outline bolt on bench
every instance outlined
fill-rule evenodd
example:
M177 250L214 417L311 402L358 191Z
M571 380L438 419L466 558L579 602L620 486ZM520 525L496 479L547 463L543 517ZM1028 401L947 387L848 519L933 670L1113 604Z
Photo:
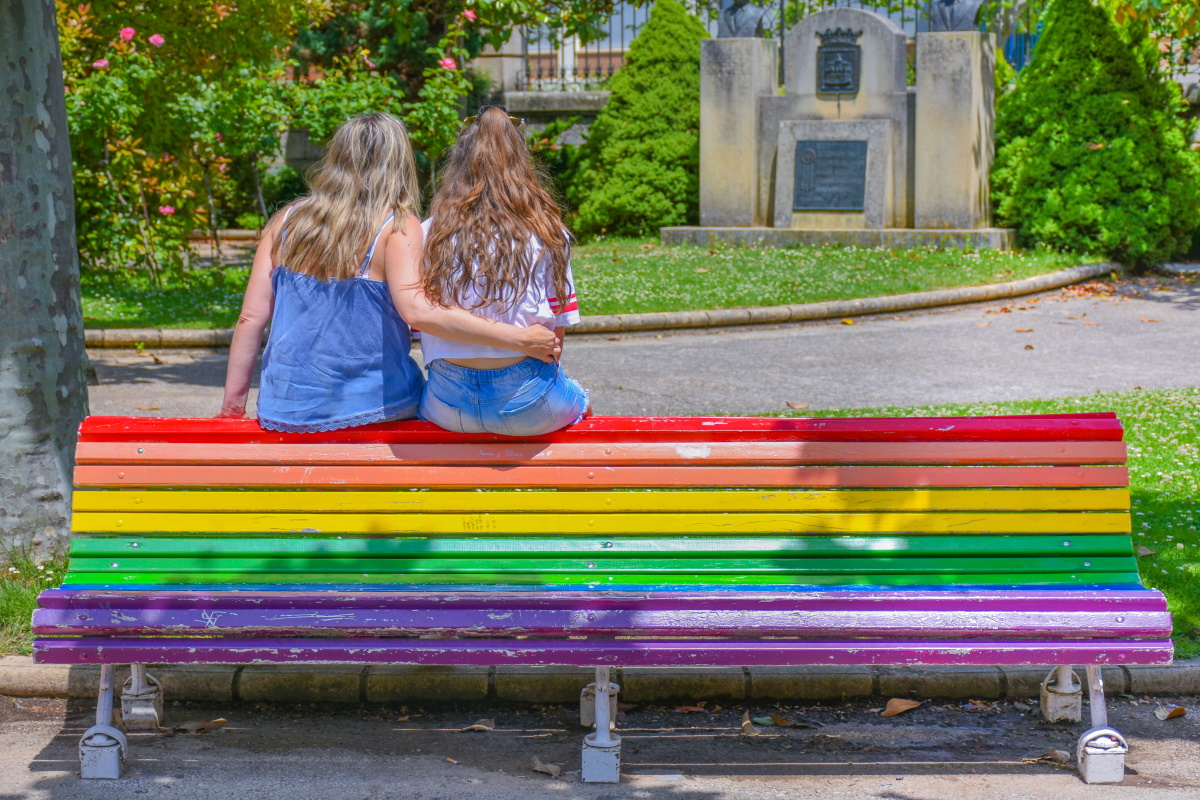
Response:
M1107 725L1100 665L1168 664L1172 659L1171 620L1161 593L1140 586L1131 544L1126 450L1115 414L912 419L595 418L536 440L450 433L421 422L392 423L320 434L284 434L261 430L254 421L91 417L80 427L71 559L63 587L42 592L33 620L37 662L103 665L97 721L80 743L83 777L119 777L128 744L113 724L113 664L134 665L120 698L126 728L157 729L163 696L145 664L253 664L576 665L596 667L596 682L584 690L583 718L597 727L582 744L584 781L618 781L621 737L612 730L613 666L1055 665L1043 686L1042 709L1050 719L1081 719L1081 688L1071 665L1086 666L1092 725L1078 741L1080 772L1087 782L1121 781L1126 740Z

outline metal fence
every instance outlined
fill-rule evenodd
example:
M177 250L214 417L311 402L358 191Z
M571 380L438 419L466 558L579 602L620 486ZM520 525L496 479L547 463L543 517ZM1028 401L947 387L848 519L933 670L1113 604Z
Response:
M626 52L650 13L650 3L636 8L621 2L612 16L587 35L559 39L549 30L528 29L524 33L524 68L518 78L518 89L529 91L552 91L598 89L623 65ZM768 0L763 5L770 9L769 35L781 40L785 31L805 16L826 8L843 7L867 9L890 18L903 28L909 38L929 29L928 19L930 0L897 0L893 2L865 0ZM1040 18L1043 0L993 0L984 4L979 16L980 30L997 34L1000 48L1014 68L1019 70L1029 61L1040 30ZM717 33L717 2L701 0L696 10L714 37Z

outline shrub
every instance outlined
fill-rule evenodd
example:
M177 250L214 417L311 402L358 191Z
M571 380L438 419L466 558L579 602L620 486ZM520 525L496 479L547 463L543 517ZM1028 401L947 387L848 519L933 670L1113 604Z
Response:
M708 35L699 21L674 0L659 0L627 53L625 64L611 79L611 95L592 127L583 149L581 172L570 188L570 199L579 212L578 224L581 234L604 232L641 235L655 231L659 226L683 224L697 220L699 197L699 42Z
M1159 73L1155 58L1123 40L1107 12L1086 0L1056 0L1047 12L1044 31L1032 62L1021 74L1013 91L1001 100L997 122L997 156L992 178L1000 222L1017 227L1023 243L1098 254L1139 267L1155 263L1186 248L1200 217L1200 155L1187 150L1178 88Z

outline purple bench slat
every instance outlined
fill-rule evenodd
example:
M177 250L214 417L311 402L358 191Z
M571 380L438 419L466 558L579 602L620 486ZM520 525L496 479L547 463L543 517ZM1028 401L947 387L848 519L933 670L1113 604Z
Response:
M1171 619L1161 594L1148 590L1123 597L1050 596L1039 599L995 596L945 598L892 596L887 598L823 597L760 597L757 605L725 596L641 599L601 598L551 594L536 598L459 597L443 599L427 594L351 598L354 602L332 603L330 597L248 598L239 593L160 597L93 594L86 598L56 598L55 606L36 609L33 619L34 635L83 636L207 635L241 637L305 635L398 636L419 634L558 637L569 635L736 636L741 631L763 636L778 635L833 639L849 636L994 639L1062 637L1071 639L1162 638L1170 635Z
M34 653L37 663L83 664L116 663L231 664L288 663L456 665L673 666L742 666L876 665L881 666L1106 664L1163 665L1171 663L1173 648L1171 640L1104 642L1013 640L1001 642L912 640L879 642L847 641L821 642L771 640L767 641L707 640L700 648L695 641L426 639L379 641L343 639L264 639L248 640L115 638L102 640L76 639L34 640Z

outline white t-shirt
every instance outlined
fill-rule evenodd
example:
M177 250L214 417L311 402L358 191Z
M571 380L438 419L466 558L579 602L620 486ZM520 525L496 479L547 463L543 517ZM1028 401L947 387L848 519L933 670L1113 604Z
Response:
M569 262L567 269L567 284L570 294L563 302L556 298L552 277L552 259L536 237L531 237L530 246L535 263L532 280L514 304L503 310L492 303L473 308L480 299L473 286L469 286L461 300L464 307L478 315L523 328L539 325L552 329L576 324L581 320ZM520 351L447 340L423 331L420 336L423 359L426 365L438 358L510 358ZM432 217L422 223L423 233L427 239L432 222Z

